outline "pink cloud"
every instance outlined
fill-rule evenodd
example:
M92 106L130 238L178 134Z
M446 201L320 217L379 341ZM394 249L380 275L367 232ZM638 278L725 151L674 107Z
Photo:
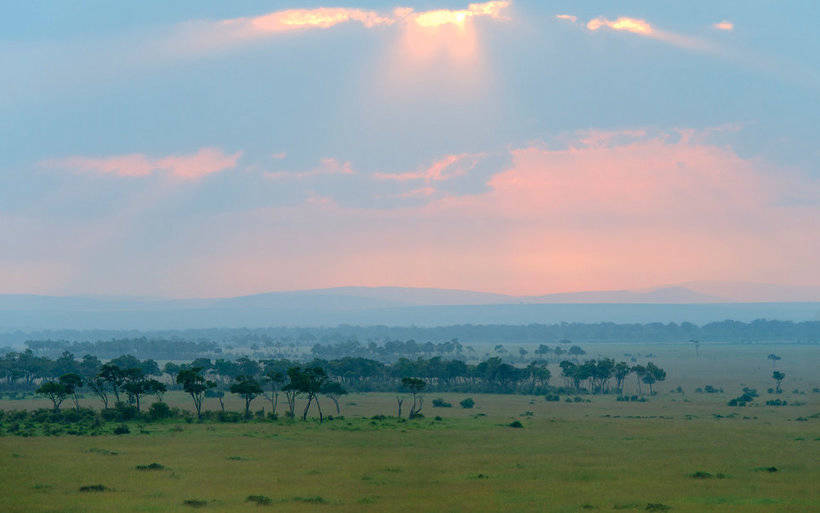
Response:
M187 180L194 180L210 174L220 172L235 167L242 152L226 155L220 148L200 148L196 153L184 155L176 155L154 158L141 154L131 154L103 157L73 156L40 162L42 167L65 169L78 172L105 174L133 177L140 177L158 173L165 173L176 178Z
M578 19L577 16L573 15L565 14L558 14L554 16L557 19L569 21L572 23L576 23Z
M341 162L333 158L324 158L320 160L320 165L307 171L297 172L282 171L270 172L265 173L266 177L276 180L281 179L300 179L314 176L329 175L353 175L357 173L351 166L350 162Z
M730 31L734 30L734 24L731 22L724 20L713 25L713 28L720 30L726 31Z
M448 180L455 177L465 175L477 165L484 156L483 154L459 154L445 156L436 161L430 166L421 170L402 173L375 173L371 176L378 180L408 181L415 180L422 180L428 183L438 181Z

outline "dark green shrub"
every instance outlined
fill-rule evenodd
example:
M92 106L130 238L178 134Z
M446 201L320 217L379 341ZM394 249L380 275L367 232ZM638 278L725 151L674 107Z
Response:
M172 410L168 404L164 402L159 401L152 404L148 411L148 416L153 420L159 420L169 418L173 416Z
M314 496L312 497L294 497L293 500L297 502L309 503L316 504L323 504L328 502L320 496Z
M451 403L447 402L440 398L436 398L438 399L433 399L432 404L433 407L444 408L448 408L453 407Z
M81 492L101 492L109 490L110 489L105 486L100 484L97 484L93 485L88 485L80 487L79 490Z
M154 462L147 465L138 465L135 467L137 470L146 471L154 471L163 470L166 468L162 465Z
M515 420L509 424L508 425L509 427L516 428L522 428L524 427L522 423L518 420Z
M646 506L645 510L648 511L668 511L672 509L671 506L666 505L661 503L648 503Z
M197 508L205 507L207 505L207 501L198 499L188 499L183 502L184 505L192 507Z
M268 505L272 503L272 498L262 495L251 495L246 498L246 502L252 502L258 505Z
M120 424L114 428L113 433L116 435L121 435L128 434L130 433L130 429L127 424Z
M711 473L703 471L698 471L694 473L689 476L696 479L710 479L714 476Z
M471 398L466 398L459 403L462 408L467 409L472 409L475 405L475 401Z
M559 402L561 397L557 394L548 394L545 396L545 400L549 402Z

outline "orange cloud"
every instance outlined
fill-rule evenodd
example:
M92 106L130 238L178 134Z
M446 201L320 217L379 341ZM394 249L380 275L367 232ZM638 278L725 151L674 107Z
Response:
M586 25L589 30L595 31L605 27L617 31L625 31L642 35L651 35L654 31L652 27L646 20L626 17L620 17L613 21L602 17L591 19Z
M259 35L269 33L283 32L316 28L326 29L339 24L355 21L369 28L381 25L389 25L395 22L393 18L382 16L374 11L350 8L335 8L321 7L313 9L291 9L278 11L255 17L247 17L224 20L220 24L231 29L237 29L240 34L248 36Z
M179 179L192 180L197 179L210 174L234 168L243 152L227 155L217 148L205 148L199 149L196 153L185 155L173 155L157 158L149 157L143 154L131 154L103 157L74 156L40 162L43 167L68 169L73 171L115 175L120 176L140 177L150 175L160 171Z
M412 9L402 8L397 9L397 14L404 19L412 21L422 27L431 28L449 24L452 25L463 26L469 20L474 17L487 17L495 19L505 19L501 13L510 5L510 1L489 1L489 2L469 4L467 9L458 10L442 9L426 11L415 13Z
M576 23L578 18L574 15L562 14L558 14L554 16L557 19L565 20L569 21L573 23Z
M720 30L728 31L732 31L734 28L734 24L731 22L724 20L713 25L713 28Z

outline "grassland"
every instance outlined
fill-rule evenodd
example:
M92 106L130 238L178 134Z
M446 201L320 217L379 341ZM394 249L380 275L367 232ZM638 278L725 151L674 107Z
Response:
M686 346L641 348L642 353L653 351L670 372L670 380L647 403L617 402L613 396L588 396L591 402L546 402L543 397L474 395L475 409L457 407L464 394L427 394L423 418L411 421L372 416L395 413L395 397L390 394L353 394L342 399L344 418L326 422L181 423L132 424L130 435L0 437L0 512L27 513L241 511L326 512L502 512L666 511L679 512L820 512L818 452L820 395L812 392L817 349L798 348L793 355L783 350L784 368L793 381L782 396L790 406L730 408L725 403L741 385L758 386L764 397L770 371L765 360L766 348L752 348L753 353L715 352L690 357ZM725 388L724 394L694 394L693 387L709 384ZM43 406L39 401L3 401L2 408ZM185 395L171 392L166 399L174 405L187 406ZM454 408L430 408L431 399L440 397L454 404ZM100 484L104 491L79 491ZM521 421L523 429L509 427L512 420ZM137 470L156 462L161 469ZM227 407L239 409L239 402L232 398ZM712 477L691 477L701 471ZM682 382L684 393L674 391Z

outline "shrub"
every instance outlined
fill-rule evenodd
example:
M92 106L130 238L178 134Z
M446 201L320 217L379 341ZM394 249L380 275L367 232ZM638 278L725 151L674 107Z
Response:
M300 502L316 504L323 504L328 502L320 496L314 496L312 497L294 497L293 500L297 502Z
M102 492L110 489L101 484L96 484L92 485L81 486L79 489L80 492Z
M440 398L435 398L437 399L433 399L432 404L433 407L444 408L448 408L453 407L451 403L447 402Z
M165 468L163 465L155 462L147 465L139 465L135 466L136 470L147 471L151 471L164 470Z
M522 423L518 420L515 420L509 424L508 425L509 427L516 428L522 428L524 427Z
M788 405L788 402L784 400L778 399L774 400L769 400L764 403L768 406L784 406Z
M769 466L771 467L758 467L753 470L758 471L768 472L771 473L778 472L778 468L773 466Z
M703 471L698 471L694 473L689 476L696 479L710 479L714 477L711 473Z
M557 394L547 394L544 399L548 402L559 402L561 397Z
M661 503L648 503L645 508L646 511L667 511L673 508L670 506Z
M262 495L251 495L246 498L246 502L252 502L258 505L268 505L272 503L272 498Z
M459 403L462 408L467 409L472 409L475 405L475 401L471 398L466 398Z
M207 501L198 499L188 499L183 502L184 505L192 507L197 508L205 507L207 505Z
M172 410L168 404L160 401L161 402L156 402L151 405L148 412L149 417L154 420L158 420L168 418L174 415L173 414Z
M124 424L120 424L120 425L114 428L113 432L116 436L117 435L129 434L130 432L128 425Z

